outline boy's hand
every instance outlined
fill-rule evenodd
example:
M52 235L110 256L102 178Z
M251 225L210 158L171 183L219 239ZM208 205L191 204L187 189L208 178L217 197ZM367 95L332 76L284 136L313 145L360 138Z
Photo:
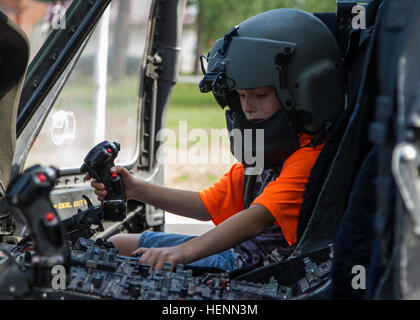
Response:
M131 199L132 196L130 191L134 189L135 181L135 177L134 179L128 170L122 167L117 166L110 169L111 173L116 173L120 176L121 180L122 191L127 199ZM93 179L91 185L94 189L95 194L96 194L99 201L103 201L107 194L104 184L97 181ZM86 176L86 180L90 180L91 177L88 173Z
M186 264L189 262L187 258L183 252L177 245L173 247L151 248L147 248L141 247L132 252L130 256L135 256L140 253L142 255L139 261L139 263L152 265L153 270L162 270L165 262L171 262L171 271L173 271L178 264Z

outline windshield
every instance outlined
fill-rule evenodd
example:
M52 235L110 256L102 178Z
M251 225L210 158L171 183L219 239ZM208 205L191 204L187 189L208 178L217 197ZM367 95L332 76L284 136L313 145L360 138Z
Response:
M96 144L105 140L115 141L121 144L121 151L117 160L119 165L126 165L132 162L136 155L140 70L147 33L148 16L150 9L151 1L136 1L114 0L105 12L92 34L88 39L84 49L64 87L59 95L27 157L25 168L37 163L44 165L52 165L61 169L79 168L87 152Z
M74 0L53 0L34 0L30 1L14 0L0 0L0 10L2 11L22 28L30 40L30 62L32 60L50 34L54 29L66 27L65 15L66 11L70 6Z

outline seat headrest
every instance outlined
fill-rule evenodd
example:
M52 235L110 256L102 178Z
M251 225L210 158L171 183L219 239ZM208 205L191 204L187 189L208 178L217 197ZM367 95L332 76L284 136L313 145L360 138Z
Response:
M29 59L29 41L23 31L11 20L7 16L0 12L0 117L2 124L0 127L0 191L4 192L10 179L10 175L16 144L16 126L17 112L22 89Z
M17 85L24 73L25 73L28 61L28 41L26 36L20 28L4 14L0 12L0 99L2 99L10 89Z

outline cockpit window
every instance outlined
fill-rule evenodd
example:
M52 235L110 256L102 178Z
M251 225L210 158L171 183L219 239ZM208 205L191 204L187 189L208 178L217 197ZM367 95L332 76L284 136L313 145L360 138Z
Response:
M106 140L115 141L121 144L121 151L117 163L123 166L134 161L136 157L139 89L140 71L146 39L148 18L151 1L137 1L113 0L89 38L83 51L63 89L59 95L42 128L26 160L25 167L38 163L45 165L53 165L61 169L79 168L84 157L93 145Z
M4 12L4 13L21 27L28 37L30 41L30 61L31 61L53 30L59 28L66 29L66 22L65 15L66 11L70 6L74 0L42 0L32 1L0 0L0 10Z

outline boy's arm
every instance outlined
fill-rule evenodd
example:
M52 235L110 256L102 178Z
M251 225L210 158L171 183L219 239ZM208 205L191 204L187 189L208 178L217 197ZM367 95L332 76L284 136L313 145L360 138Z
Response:
M134 178L125 168L119 167L113 167L110 171L117 173L121 178L123 189L127 199L132 199L147 203L169 212L186 217L204 221L212 219L197 192L167 188L151 184L139 179ZM106 195L104 184L94 181L90 185L95 189L94 191L100 201L103 200ZM89 175L87 178L90 179Z
M139 248L131 254L144 253L140 259L140 263L147 263L153 265L155 270L159 270L163 268L164 262L169 261L172 265L172 270L178 263L186 264L225 250L233 247L260 234L275 221L271 213L264 207L260 205L254 205L249 208L242 211L234 215L206 233L177 246L164 248Z
M137 188L135 196L133 198L140 201L145 202L151 205L158 207L163 210L169 212L186 217L204 221L208 221L212 219L200 198L198 192L168 188L154 185L140 180L138 180Z

